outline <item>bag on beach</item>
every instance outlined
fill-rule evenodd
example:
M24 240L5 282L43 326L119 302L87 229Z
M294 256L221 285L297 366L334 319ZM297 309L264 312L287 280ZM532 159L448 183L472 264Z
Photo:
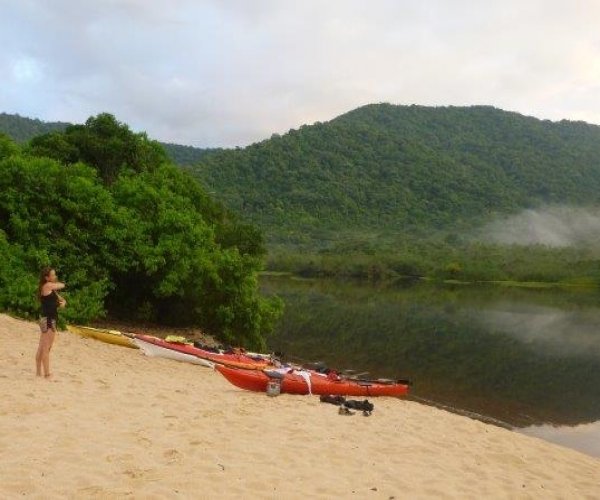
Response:
M320 397L320 401L326 403L332 404L338 406L344 404L346 400L345 397L337 395L338 396L330 395L321 395Z
M344 396L325 395L320 396L320 401L323 402L335 405L340 406L339 413L344 415L353 414L350 409L362 411L364 416L370 416L374 408L374 404L371 403L366 399L362 401L358 400L346 400Z
M362 401L356 400L348 400L343 404L348 408L358 410L370 414L374 409L374 405L366 399Z

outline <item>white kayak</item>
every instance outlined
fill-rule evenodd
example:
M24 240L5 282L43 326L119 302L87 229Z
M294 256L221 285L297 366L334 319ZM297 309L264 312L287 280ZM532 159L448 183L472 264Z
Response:
M132 340L146 356L163 358L200 365L212 368L214 368L214 363L208 360L203 359L193 355L187 354L182 352L157 345L134 337Z

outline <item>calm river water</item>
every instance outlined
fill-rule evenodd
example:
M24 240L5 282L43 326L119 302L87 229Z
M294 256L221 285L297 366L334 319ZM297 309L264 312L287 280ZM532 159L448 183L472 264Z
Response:
M536 290L474 285L443 286L419 283L415 284L373 285L325 280L302 280L286 277L263 277L261 283L266 294L277 294L285 300L286 308L275 334L269 341L271 349L283 351L290 359L322 361L335 368L367 372L374 377L407 378L413 381L412 395L416 399L469 414L600 457L600 294L596 292L569 292L554 289Z

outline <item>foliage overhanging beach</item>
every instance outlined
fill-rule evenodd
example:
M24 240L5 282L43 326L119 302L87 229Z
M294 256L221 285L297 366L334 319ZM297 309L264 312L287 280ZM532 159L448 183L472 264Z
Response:
M29 317L38 314L34 293L38 269L52 262L68 284L69 307L64 315L67 321L86 322L110 312L112 316L177 325L195 325L227 342L261 347L281 309L278 299L264 299L258 294L257 273L262 267L265 250L261 233L213 200L193 178L169 163L162 148L143 134L135 134L109 114L91 118L84 124L36 137L22 149L6 137L0 137L0 257L0 308Z

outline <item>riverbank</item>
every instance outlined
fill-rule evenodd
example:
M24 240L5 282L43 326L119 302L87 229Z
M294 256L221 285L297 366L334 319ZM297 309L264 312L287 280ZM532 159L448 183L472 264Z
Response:
M286 396L272 398L235 389L214 371L196 366L143 357L139 352L60 332L52 356L55 382L35 378L33 360L38 339L37 324L0 315L0 394L0 428L0 497L24 496L51 498L177 497L330 498L478 497L482 496L540 498L564 497L597 498L600 494L600 461L572 450L420 404L398 399L375 399L375 411L371 417L338 415L336 407L320 403L317 398Z
M469 286L495 286L507 288L517 288L537 290L555 289L559 289L567 291L597 291L599 288L598 284L592 280L586 280L582 279L562 282L554 281L523 281L501 280L473 280L469 281L453 279L439 279L432 277L422 276L411 276L405 275L389 277L385 279L372 281L363 276L358 277L339 275L322 275L318 274L305 276L288 271L263 271L258 274L263 278L282 278L296 280L311 280L326 279L344 281L348 281L360 284L380 283L392 285L400 283L412 284L425 283L442 286L444 285Z
M506 286L584 288L597 289L600 283L597 268L597 251L593 248L575 247L559 248L541 245L524 246L483 243L475 241L451 244L439 238L391 241L366 244L365 248L342 245L335 245L317 250L318 246L308 246L302 250L283 246L272 246L268 254L266 271L271 275L282 275L287 273L306 278L322 278L353 279L365 282L383 282L401 280L464 283L496 283Z

